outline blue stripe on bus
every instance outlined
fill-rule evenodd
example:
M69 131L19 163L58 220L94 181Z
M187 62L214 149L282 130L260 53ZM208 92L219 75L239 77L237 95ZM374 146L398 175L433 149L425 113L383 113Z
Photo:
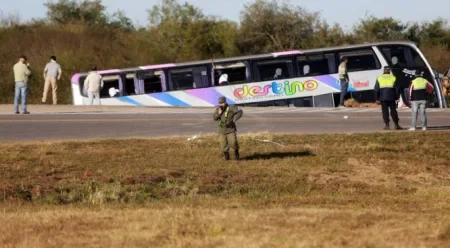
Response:
M333 76L327 75L323 75L321 76L316 76L312 77L319 81L337 90L341 90L341 87L339 83L338 79L334 78Z
M172 106L176 106L187 107L191 106L191 105L167 93L151 93L153 94L149 94L149 96L161 101L168 104Z
M127 96L121 96L123 97L119 97L118 99L124 102L139 106L144 106L144 105L133 99Z

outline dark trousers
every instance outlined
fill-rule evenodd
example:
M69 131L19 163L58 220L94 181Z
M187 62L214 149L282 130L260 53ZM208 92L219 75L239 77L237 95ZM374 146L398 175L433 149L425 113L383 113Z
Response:
M347 95L349 83L344 80L342 80L340 81L341 87L341 92L339 105L342 106L344 106L345 96Z
M395 101L381 101L382 113L384 122L389 122L389 111L390 109L391 116L394 123L398 123L399 120L398 115L396 108L396 104Z

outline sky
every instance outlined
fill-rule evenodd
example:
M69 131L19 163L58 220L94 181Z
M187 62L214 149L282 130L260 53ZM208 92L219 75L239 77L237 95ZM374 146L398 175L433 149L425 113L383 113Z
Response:
M414 21L429 21L441 17L449 21L449 7L448 0L373 0L290 0L290 4L301 6L309 11L316 12L320 12L322 17L331 24L338 23L346 30L350 30L356 22L362 19L367 15L373 15L377 17L393 17L405 22ZM178 0L182 3L186 1L203 10L204 14L209 15L213 15L238 22L240 19L240 12L246 3L254 2L251 0ZM153 5L158 4L160 0L103 0L102 3L107 7L107 11L112 13L118 10L122 10L139 26L147 26L147 12ZM0 0L0 8L2 16L6 16L10 13L20 15L22 22L34 18L46 17L46 8L43 4L47 0Z

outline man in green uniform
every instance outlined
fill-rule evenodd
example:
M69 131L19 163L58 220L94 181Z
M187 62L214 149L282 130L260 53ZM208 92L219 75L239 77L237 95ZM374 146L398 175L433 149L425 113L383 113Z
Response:
M230 160L229 149L230 147L234 150L235 154L235 159L239 161L239 147L237 139L235 122L239 120L243 116L243 111L239 109L233 105L227 105L225 97L220 97L218 101L219 102L219 106L215 111L213 119L219 123L219 128L220 144L226 160Z

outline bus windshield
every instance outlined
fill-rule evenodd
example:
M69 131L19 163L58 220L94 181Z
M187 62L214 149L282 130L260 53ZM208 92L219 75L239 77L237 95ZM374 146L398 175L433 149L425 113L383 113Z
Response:
M420 56L415 50L410 47L402 45L383 45L378 47L379 48L386 60L389 65L393 67L410 68L415 68L426 67L425 63Z

